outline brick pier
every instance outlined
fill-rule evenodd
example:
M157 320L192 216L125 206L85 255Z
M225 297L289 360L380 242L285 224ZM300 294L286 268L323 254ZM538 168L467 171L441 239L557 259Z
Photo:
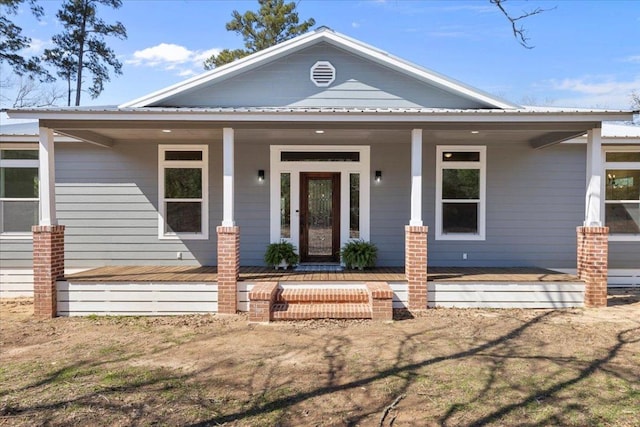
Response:
M65 264L64 255L64 233L65 227L61 225L56 225L52 226L32 226L33 240L34 293L34 314L38 317L51 318L57 315L56 281L64 277L64 268Z
M218 300L218 313L223 314L236 314L237 310L237 284L239 276L240 258L240 229L236 226L217 226L217 235L218 239L217 244Z
M585 307L606 307L607 303L608 256L608 239L609 227L582 226L577 228L577 275L579 279L584 280L585 284Z
M427 307L427 244L428 226L405 226L405 273L408 284L408 310L425 310Z

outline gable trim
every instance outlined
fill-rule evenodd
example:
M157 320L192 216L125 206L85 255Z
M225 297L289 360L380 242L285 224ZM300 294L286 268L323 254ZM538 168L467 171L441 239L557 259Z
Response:
M391 69L437 87L472 100L487 104L492 108L505 109L516 109L520 106L499 99L477 89L414 64L339 33L324 27L302 35L207 72L176 84L120 105L118 108L136 108L147 107L184 92L216 80L221 80L250 70L281 57L295 52L316 43L324 41L334 46L348 51L358 56L366 58Z

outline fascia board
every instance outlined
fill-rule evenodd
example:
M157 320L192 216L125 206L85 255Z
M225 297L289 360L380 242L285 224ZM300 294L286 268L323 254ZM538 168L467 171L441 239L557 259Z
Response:
M324 41L362 57L368 58L375 62L425 82L474 100L502 109L515 109L519 106L496 98L464 84L427 69L393 56L388 53L333 31L320 31L303 35L208 72L120 105L119 108L137 108L144 107L214 80L221 80L252 69L267 62L297 51L317 41Z
M271 113L259 112L187 112L125 111L97 112L25 111L15 110L9 115L13 118L36 118L42 120L72 120L115 121L184 121L239 122L274 122L279 123L294 122L298 123L302 122L319 123L325 122L358 123L374 122L397 123L432 123L436 122L449 123L461 122L476 123L508 123L593 122L629 120L632 114L624 111L577 113L530 113L506 111L478 112L467 112L461 111L437 113L332 113L312 112Z
M324 33L308 33L297 38L289 40L277 45L220 67L165 88L123 104L119 105L118 108L139 108L144 107L180 93L185 92L191 89L214 80L219 80L231 77L236 74L250 70L268 61L301 49L309 44L314 40L322 37Z
M324 36L335 46L345 48L353 53L363 55L378 63L410 76L416 77L422 81L428 83L433 84L445 90L456 92L464 96L490 105L496 108L505 109L515 109L520 108L520 106L500 100L467 85L444 76L431 70L421 67L409 62L396 57L388 53L363 44L353 39L340 35L328 33Z

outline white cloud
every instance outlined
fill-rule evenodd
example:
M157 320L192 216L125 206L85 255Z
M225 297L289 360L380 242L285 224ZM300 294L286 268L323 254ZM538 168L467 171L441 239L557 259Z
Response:
M35 38L32 38L29 46L24 50L26 54L33 55L38 55L42 53L44 49L51 46L51 42Z
M640 63L640 55L631 55L633 56L629 56L624 59L625 62L638 63Z
M562 106L611 108L620 108L624 109L628 108L631 102L630 97L631 91L640 89L640 74L630 80L624 81L616 80L615 78L604 76L587 76L579 78L556 80L552 80L548 82L551 89L559 91L555 104Z
M355 21L351 23L352 28L360 28L361 24L357 22L355 22Z
M176 70L179 76L188 76L196 74L202 70L202 63L212 55L219 53L221 49L211 49L202 51L192 50L180 45L169 43L160 43L160 44L134 52L131 58L126 60L125 63L135 66L156 67L171 71ZM193 67L197 67L196 71Z

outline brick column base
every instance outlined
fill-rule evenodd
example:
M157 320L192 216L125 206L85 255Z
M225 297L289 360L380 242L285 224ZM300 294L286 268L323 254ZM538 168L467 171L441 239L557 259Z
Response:
M405 226L405 274L408 285L408 310L423 310L427 308L427 244L428 226Z
M577 274L579 278L585 282L585 300L584 302L586 307L607 307L607 301L608 254L608 239L609 227L583 227L577 227Z
M236 314L237 310L237 282L239 277L240 251L240 232L239 227L235 226L229 227L220 225L217 229L217 261L218 283L218 313L223 314Z
M366 285L370 300L372 315L372 320L381 321L393 321L393 308L392 304L393 292L387 282L368 282Z
M249 294L250 307L249 318L249 322L268 323L271 319L271 310L276 298L278 287L278 282L262 282L255 285Z
M34 295L34 315L38 317L49 318L54 318L57 314L57 306L56 281L64 277L64 231L65 227L61 225L53 226L32 226L33 240Z

